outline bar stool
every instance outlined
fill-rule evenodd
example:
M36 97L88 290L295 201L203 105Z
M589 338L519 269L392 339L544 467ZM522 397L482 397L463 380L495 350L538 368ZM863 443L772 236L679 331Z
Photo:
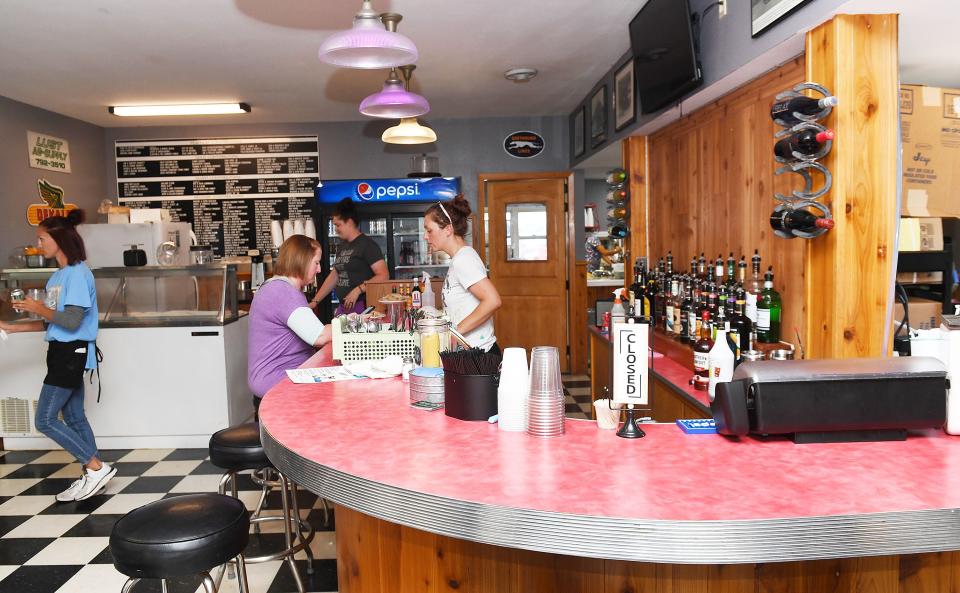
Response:
M307 556L307 574L313 574L313 555L309 545L314 536L314 529L309 523L302 520L296 493L296 485L273 467L264 452L257 423L247 423L218 431L211 436L209 444L210 462L226 470L219 484L219 492L225 495L228 483L234 499L238 497L237 474L242 471L252 470L258 475L254 479L262 488L259 502L250 521L258 532L260 523L274 521L284 521L285 548L274 553L245 558L246 563L257 563L282 559L287 562L294 577L299 593L304 593L305 588L294 561L294 555L302 550ZM268 492L274 488L279 488L282 505L282 515L261 516Z
M240 592L249 592L243 551L249 540L249 516L242 502L229 496L209 493L178 496L153 502L129 512L116 522L110 535L109 546L116 570L129 577L122 587L122 593L128 593L134 585L142 579L161 579L162 591L167 592L166 579L185 575L203 574L203 589L208 593L216 593L218 588L209 571L213 568L235 560L238 567Z

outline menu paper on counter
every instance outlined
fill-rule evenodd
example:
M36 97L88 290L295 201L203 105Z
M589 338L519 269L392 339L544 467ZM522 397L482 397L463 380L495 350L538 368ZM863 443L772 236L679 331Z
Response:
M615 403L635 404L645 407L648 403L648 361L649 325L642 323L618 323L613 324L611 331L613 346L613 388L612 398Z
M285 370L286 373L292 382L296 384L305 384L331 382L344 380L361 379L367 378L366 376L356 374L341 366L332 366L330 367Z
M270 228L271 220L308 219L313 215L314 189L319 180L318 136L291 136L262 138L220 138L169 140L119 140L115 142L118 203L133 208L164 208L170 212L172 222L190 222L200 244L210 246L217 257L245 255L250 248L268 252L273 246Z

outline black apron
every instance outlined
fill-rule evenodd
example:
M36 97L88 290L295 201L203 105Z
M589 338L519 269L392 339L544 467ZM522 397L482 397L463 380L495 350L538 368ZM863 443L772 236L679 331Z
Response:
M47 368L47 374L43 383L53 386L71 389L83 386L83 374L85 370L89 343L85 341L76 341L66 342L50 341L46 358Z

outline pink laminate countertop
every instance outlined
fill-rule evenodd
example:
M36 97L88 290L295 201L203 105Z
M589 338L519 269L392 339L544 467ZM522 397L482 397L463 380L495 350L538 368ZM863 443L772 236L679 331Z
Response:
M259 411L263 430L281 447L311 463L350 476L412 492L483 505L586 516L671 521L748 521L960 509L960 439L934 430L911 434L906 441L892 442L798 445L784 438L735 440L717 435L686 435L673 424L643 425L648 437L637 440L622 439L588 421L566 421L566 435L550 440L499 430L495 424L461 421L446 417L442 411L427 412L408 406L407 385L396 379L358 380L312 385L296 385L285 379L267 394ZM321 351L304 366L331 365L327 351Z

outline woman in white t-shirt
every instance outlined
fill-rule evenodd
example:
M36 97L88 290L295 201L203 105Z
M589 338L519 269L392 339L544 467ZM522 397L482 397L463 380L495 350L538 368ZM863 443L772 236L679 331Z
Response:
M488 277L485 266L476 251L466 244L465 237L471 212L470 204L461 194L450 201L433 203L425 212L425 239L433 250L446 252L451 259L442 291L443 305L454 327L466 337L471 346L499 353L494 332L493 314L501 305L500 295Z

